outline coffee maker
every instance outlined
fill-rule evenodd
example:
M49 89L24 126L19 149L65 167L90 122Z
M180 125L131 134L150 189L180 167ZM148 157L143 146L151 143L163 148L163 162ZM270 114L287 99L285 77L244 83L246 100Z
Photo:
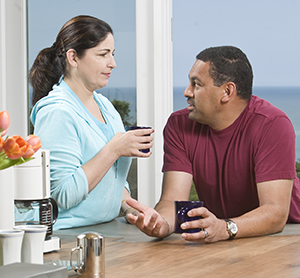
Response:
M33 159L26 163L14 166L14 193L15 215L15 225L28 225L32 224L47 225L47 230L44 245L44 253L55 251L60 249L60 238L52 236L53 231L53 227L58 215L58 208L56 202L50 196L50 154L49 150L39 150L34 154Z

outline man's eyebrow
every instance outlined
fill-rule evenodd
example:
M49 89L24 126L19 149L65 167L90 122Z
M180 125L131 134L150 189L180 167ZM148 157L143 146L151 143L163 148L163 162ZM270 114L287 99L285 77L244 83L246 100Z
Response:
M197 81L201 83L201 81L198 77L194 76L192 77L188 76L188 78L192 81Z

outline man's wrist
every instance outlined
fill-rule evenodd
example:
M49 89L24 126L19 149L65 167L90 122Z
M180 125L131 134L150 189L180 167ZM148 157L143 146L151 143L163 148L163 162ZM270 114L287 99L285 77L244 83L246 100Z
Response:
M228 235L229 235L228 240L233 240L236 235L238 231L238 226L237 228L236 222L235 224L232 220L228 219L223 219L226 223L226 227Z
M165 218L161 216L167 225L168 227L167 236L171 234L170 224L169 223Z

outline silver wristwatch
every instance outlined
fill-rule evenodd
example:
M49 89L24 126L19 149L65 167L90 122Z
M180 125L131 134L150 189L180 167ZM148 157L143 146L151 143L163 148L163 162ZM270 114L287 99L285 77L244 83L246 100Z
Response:
M227 227L227 231L229 235L229 238L227 239L231 240L235 237L238 231L238 228L236 224L231 220L227 219L223 219L226 223Z

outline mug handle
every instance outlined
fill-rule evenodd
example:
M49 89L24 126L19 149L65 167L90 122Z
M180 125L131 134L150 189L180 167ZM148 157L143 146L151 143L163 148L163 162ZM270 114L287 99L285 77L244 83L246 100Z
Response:
M76 267L73 266L72 262L72 258L73 252L77 251L78 250L83 248L80 246L78 246L76 247L72 249L71 248L70 259L70 265L72 268L73 269L77 272L77 271L80 272L82 271L84 263L82 262L80 262L80 265Z
M58 207L56 202L53 198L49 198L52 205L53 213L53 220L52 225L54 225L57 219L58 215Z

